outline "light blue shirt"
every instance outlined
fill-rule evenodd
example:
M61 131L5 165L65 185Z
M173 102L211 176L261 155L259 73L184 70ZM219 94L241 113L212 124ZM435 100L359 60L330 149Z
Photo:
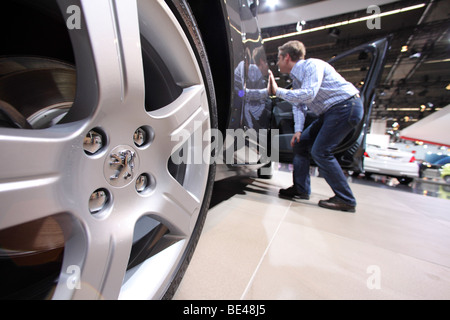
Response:
M322 114L330 108L335 105L346 100L359 93L358 89L349 82L344 79L331 65L319 59L310 58L306 60L299 60L292 69L290 75L293 81L292 90L281 88L277 89L276 96L292 104L295 126L295 132L301 132L304 126L307 109L318 115Z

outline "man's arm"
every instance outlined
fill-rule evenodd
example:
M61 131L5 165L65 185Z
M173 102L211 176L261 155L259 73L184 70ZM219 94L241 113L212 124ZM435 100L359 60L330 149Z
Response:
M294 132L302 132L304 127L307 111L307 107L304 105L299 104L301 105L294 105L293 104L292 109L294 124Z
M269 97L267 89L246 89L246 101L248 101L261 100Z
M293 101L288 101L289 97L292 97L288 93L297 90L291 90L283 89L279 88L274 78L273 74L269 69L269 78L267 91L268 91L270 95L276 95L281 98L293 104L292 110L294 119L294 126L295 134L291 141L291 147L296 142L300 141L300 136L304 126L306 116L307 108L305 105L297 103L298 99L293 96ZM283 93L285 92L287 100L283 98Z
M293 104L307 104L312 102L315 98L318 93L320 88L322 84L324 73L325 66L322 64L311 60L307 60L302 68L292 70L292 75L301 83L301 87L291 90L289 90L277 87L276 96L280 98Z

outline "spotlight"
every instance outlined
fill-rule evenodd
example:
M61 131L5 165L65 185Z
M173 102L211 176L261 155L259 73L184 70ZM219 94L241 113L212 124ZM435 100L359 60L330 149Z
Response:
M400 126L398 122L394 122L392 125L393 130L398 130Z
M272 8L274 8L277 4L278 6L279 0L267 0L266 2L267 6L268 6Z
M409 57L409 59L419 59L421 57L421 53L416 50L412 50L412 54Z
M298 21L296 26L296 30L297 32L301 32L303 30L303 26L306 24L305 20L300 20L302 21Z

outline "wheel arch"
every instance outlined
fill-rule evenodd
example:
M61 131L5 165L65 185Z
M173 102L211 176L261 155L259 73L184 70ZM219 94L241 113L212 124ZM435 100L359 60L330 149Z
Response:
M226 24L227 18L225 5L222 0L214 1L187 0L192 11L203 41L206 51L207 57L209 61L213 79L217 104L218 120L218 128L223 132L225 132L229 115L229 111L232 100L233 76L233 55L231 51L229 26Z

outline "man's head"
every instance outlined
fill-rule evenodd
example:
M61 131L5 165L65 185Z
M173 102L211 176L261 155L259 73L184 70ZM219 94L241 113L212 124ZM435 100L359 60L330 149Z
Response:
M254 49L253 54L253 59L255 63L258 67L263 75L263 76L267 76L268 74L269 66L267 61L266 56L264 49L265 48L261 46Z
M290 41L286 43L278 48L278 64L280 72L285 73L289 73L295 64L300 60L305 59L306 51L304 44L302 42L294 40L295 41Z

